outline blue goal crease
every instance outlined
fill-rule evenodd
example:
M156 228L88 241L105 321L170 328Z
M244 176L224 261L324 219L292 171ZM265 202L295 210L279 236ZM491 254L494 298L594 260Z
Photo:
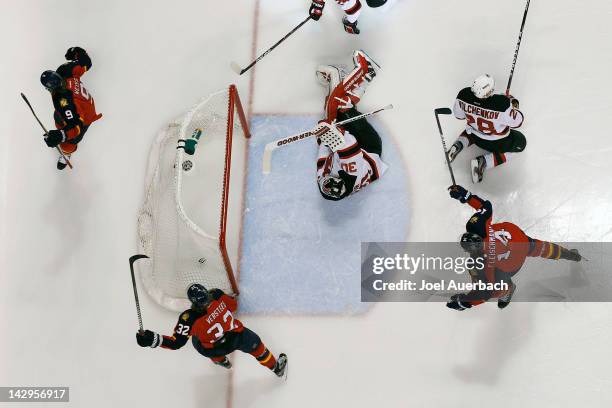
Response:
M390 167L382 178L353 196L338 202L327 201L321 197L316 184L316 161L317 147L314 140L308 139L276 150L272 157L272 172L266 176L262 172L263 147L271 141L308 130L317 123L318 116L293 116L255 115L251 122L252 135L249 150L240 272L241 312L251 314L356 314L366 312L369 306L360 302L360 242L365 241L405 241L407 232L409 200L407 189L407 172L401 156L388 133L376 120L371 121L383 140L383 159Z

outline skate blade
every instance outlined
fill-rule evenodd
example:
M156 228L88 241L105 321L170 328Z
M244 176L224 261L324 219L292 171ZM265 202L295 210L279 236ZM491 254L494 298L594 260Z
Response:
M477 172L478 166L478 160L476 159L472 159L470 165L471 163L471 174L473 183L476 184L480 183L483 180L481 179L480 179Z

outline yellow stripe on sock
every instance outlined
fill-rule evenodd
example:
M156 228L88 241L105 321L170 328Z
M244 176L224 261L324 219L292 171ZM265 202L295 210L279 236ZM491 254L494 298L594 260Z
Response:
M266 359L260 361L260 364L264 365L271 359L272 355L272 353L269 353L267 358L264 358Z

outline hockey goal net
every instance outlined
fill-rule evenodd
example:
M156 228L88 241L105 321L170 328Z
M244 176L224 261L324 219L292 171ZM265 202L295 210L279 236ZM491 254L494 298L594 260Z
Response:
M238 267L247 143L250 136L244 112L235 85L215 93L197 103L187 114L169 124L160 131L151 149L145 184L145 200L138 217L139 251L151 258L139 263L140 276L147 291L157 303L169 309L179 311L189 307L185 289L192 283L200 283L209 288L218 288L228 293L238 294L236 274Z

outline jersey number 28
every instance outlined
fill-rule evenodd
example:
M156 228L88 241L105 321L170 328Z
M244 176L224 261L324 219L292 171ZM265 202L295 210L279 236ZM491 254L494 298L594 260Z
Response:
M479 117L476 118L470 114L466 114L467 124L473 128L477 129L480 132L484 134L491 135L497 133L493 122L489 120Z

